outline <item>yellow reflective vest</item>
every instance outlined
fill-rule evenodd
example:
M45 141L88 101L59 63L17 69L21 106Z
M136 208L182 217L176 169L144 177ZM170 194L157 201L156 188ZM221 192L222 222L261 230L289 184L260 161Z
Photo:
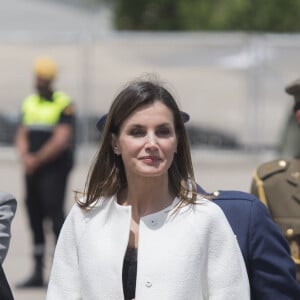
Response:
M53 93L53 100L49 101L42 98L39 95L35 94L28 96L24 101L22 107L22 111L23 115L22 120L23 125L30 127L34 127L39 126L44 127L52 127L58 123L61 113L71 102L69 96L62 92L57 91Z

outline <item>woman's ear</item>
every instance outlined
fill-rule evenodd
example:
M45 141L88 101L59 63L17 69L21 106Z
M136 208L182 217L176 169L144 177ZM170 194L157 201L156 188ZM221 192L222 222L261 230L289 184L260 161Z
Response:
M115 134L112 134L111 144L113 151L116 155L120 155L121 154L118 143L118 140Z

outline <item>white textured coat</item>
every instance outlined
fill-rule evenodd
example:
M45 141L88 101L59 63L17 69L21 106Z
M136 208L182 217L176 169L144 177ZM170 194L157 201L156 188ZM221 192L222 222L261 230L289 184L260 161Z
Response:
M184 206L174 215L174 206L180 201L176 197L172 205L158 212L142 217L140 221L139 234L137 279L136 286L136 300L245 300L250 299L248 279L242 257L235 237L221 209L209 200L199 199L199 204ZM77 299L90 300L123 300L122 275L123 259L128 243L131 215L131 206L118 206L115 196L110 199L102 199L95 208L87 212L82 210L75 204L64 224L57 244L47 294L47 300L73 300Z

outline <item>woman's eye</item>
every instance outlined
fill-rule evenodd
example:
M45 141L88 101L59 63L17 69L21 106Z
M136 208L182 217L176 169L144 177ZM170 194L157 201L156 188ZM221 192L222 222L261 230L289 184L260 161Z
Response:
M170 134L170 130L167 128L163 128L156 131L158 132L156 134L159 136L169 136Z
M145 135L143 134L145 134L143 130L139 129L133 129L130 131L130 135L138 137L143 136Z
M132 128L132 129L128 131L128 134L134 137L143 137L147 135L147 130L146 130L142 128ZM155 131L155 135L158 137L167 137L171 135L171 130L168 128L157 128Z

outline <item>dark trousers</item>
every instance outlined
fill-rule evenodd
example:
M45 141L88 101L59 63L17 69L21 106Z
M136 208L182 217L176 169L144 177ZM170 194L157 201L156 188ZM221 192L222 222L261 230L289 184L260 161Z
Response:
M67 181L70 170L70 168L47 166L38 170L32 175L26 177L26 201L25 199L28 214L35 247L40 249L45 243L45 235L43 225L45 219L50 219L52 223L52 228L54 233L57 238L65 218L64 209L64 201Z
M3 300L13 300L14 298L9 285L7 281L6 277L1 264L0 265L0 299Z

